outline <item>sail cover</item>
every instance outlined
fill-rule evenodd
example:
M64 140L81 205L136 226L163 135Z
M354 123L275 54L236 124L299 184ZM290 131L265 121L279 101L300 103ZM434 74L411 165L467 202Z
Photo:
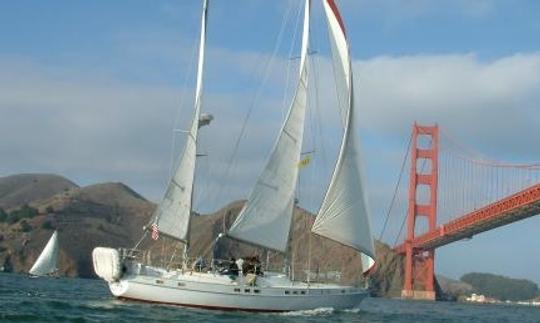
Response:
M308 73L306 61L308 48L309 28L309 7L310 1L306 0L300 61L300 76L294 97L279 135L265 167L255 185L238 217L229 230L227 235L238 240L281 252L286 252L294 205L294 195L296 187L303 138L305 114L307 97L307 89Z
M190 128L187 132L187 137L184 149L180 158L180 162L168 186L164 197L158 206L154 215L152 222L157 225L159 233L187 243L188 239L191 214L192 195L196 160L196 148L202 102L202 90L204 63L204 58L206 31L207 5L207 0L203 1L203 12L202 16L199 53L197 75L197 79L195 97L195 109L193 119Z
M357 140L354 130L355 126L353 84L352 72L348 46L343 22L334 0L324 0L324 6L329 28L337 87L339 107L344 113L345 128L338 158L329 187L312 228L312 232L356 249L362 253L362 260L364 272L374 264L375 251L371 231L365 188L362 175Z
M32 267L29 272L31 275L40 276L51 274L57 270L58 252L59 254L57 231L55 230L52 236L49 240L42 252Z

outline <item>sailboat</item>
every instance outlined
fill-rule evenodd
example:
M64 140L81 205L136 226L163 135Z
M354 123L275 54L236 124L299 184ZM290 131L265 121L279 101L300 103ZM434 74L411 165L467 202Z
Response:
M205 115L201 112L208 0L203 0L194 113L184 149L173 177L146 230L156 239L163 237L183 242L185 246L182 268L170 269L148 265L136 259L129 250L98 247L93 250L93 263L96 274L107 282L113 295L122 299L225 310L266 311L285 311L306 310L324 307L343 309L357 307L368 294L366 287L346 286L338 284L293 281L289 272L252 271L247 273L240 262L227 273L217 270L215 266L205 270L188 267L192 195L197 153L197 140L199 128L205 124ZM303 31L297 88L267 163L237 218L227 231L219 234L215 241L225 237L286 255L288 249L303 136L308 86L308 47L311 0L305 0ZM336 165L316 219L311 229L312 233L355 249L361 254L362 266L365 272L374 265L375 254L355 134L353 80L349 49L344 24L334 0L322 0L329 31L340 109L345 112L344 129Z
M36 277L41 276L50 275L54 274L57 270L58 256L59 252L58 239L58 232L55 230L53 234L49 240L41 253L31 268L29 272L30 275Z

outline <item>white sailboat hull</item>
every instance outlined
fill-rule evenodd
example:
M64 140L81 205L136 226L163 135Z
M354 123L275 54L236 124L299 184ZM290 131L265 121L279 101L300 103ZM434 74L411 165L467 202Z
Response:
M108 283L113 295L121 299L213 309L273 312L304 310L319 308L349 309L357 307L367 295L367 290L359 288L319 284L312 286L302 283L296 283L290 286L251 286L239 284L234 282L228 283L218 282L222 276L210 274L193 273L191 277L187 274L180 274L172 278L168 278L142 275L127 276L116 282ZM212 282L212 276L217 280Z

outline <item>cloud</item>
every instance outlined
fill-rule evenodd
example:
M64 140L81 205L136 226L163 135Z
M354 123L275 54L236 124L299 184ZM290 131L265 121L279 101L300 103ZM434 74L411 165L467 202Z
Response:
M0 142L0 151L3 156L0 173L5 174L24 172L52 172L66 175L84 185L98 181L124 181L152 199L157 199L161 195L169 173L172 128L185 128L190 121L192 101L192 87L182 89L160 85L147 85L111 79L100 79L90 74L53 69L25 60L5 59L0 61L0 114L0 136L7 139ZM245 92L230 94L210 94L205 97L206 108L216 115L215 126L204 128L201 137L201 150L210 154L207 159L212 161L208 169L220 186L226 178L224 160L228 160L246 110L253 104L245 101ZM272 144L271 134L278 130L281 112L277 108L281 103L261 95L253 113L254 117L260 117L261 111L276 111L268 114L264 125L249 125L237 157L235 171L241 168L238 190L227 188L229 199L242 197L249 189L244 183L246 174L254 177ZM184 137L177 135L174 157L181 151ZM179 120L174 119L183 96L187 96ZM200 179L207 180L203 174Z
M10 139L0 143L3 160L1 172L48 171L64 174L84 183L114 179L124 181L154 199L159 198L169 174L172 127L186 127L189 120L192 101L192 87L182 88L160 84L144 84L51 67L20 59L0 59L0 111L4 117L0 121L0 136ZM397 56L382 56L354 62L358 111L369 179L372 207L378 213L387 206L401 161L405 142L413 122L437 123L460 141L492 158L524 161L537 159L538 149L522 138L540 135L538 110L540 81L540 53L511 55L491 61L482 61L472 54ZM207 110L217 116L214 124L203 131L201 138L202 150L211 154L203 164L207 171L200 178L210 193L227 191L227 198L239 198L247 194L267 156L278 130L284 107L282 94L277 94L283 88L286 59L277 58L258 103L252 107L253 84L247 90L240 85L222 86L234 69L243 79L238 83L258 82L266 76L257 67L261 54L249 52L235 53L229 50L211 49L209 57L226 62L209 68L206 102ZM327 178L334 160L340 135L340 127L334 107L332 72L328 59L319 58L319 99L315 100L312 96L309 120L318 119L320 129L309 125L306 131L306 150L317 143L319 152L313 163L321 178ZM233 166L227 175L228 162L246 112L253 107L253 113ZM326 184L320 181L308 183L315 195L321 195ZM183 94L186 98L180 120L174 121ZM176 138L175 156L181 151L183 137ZM215 204L228 202L222 195ZM213 180L221 187L211 189ZM225 184L235 189L223 190ZM320 105L316 110L313 106L315 101ZM312 80L311 91L316 88Z
M457 137L463 142L487 153L494 154L493 158L533 158L538 156L539 151L523 138L540 134L540 117L537 112L540 101L540 53L518 54L483 63L474 54L458 55L424 55L400 57L380 57L355 63L358 103L365 108L362 125L372 132L388 135L405 135L415 120L425 123L439 123L444 129Z

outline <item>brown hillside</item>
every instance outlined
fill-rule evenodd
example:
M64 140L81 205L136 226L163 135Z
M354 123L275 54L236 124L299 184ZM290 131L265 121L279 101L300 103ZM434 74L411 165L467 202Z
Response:
M45 199L30 202L31 206L39 209L39 215L26 221L32 226L32 230L25 232L21 231L21 221L10 225L6 223L0 223L0 264L15 271L27 271L36 259L52 233L51 227L59 229L60 259L59 267L62 274L70 276L93 277L94 275L91 264L91 251L95 246L128 247L133 246L141 233L141 229L149 218L154 205L124 185L117 183L106 183L80 188L73 188Z
M56 227L59 231L60 255L59 267L61 274L69 276L94 277L91 261L91 252L96 246L121 247L133 247L143 234L142 228L149 220L155 206L128 187L120 183L105 183L80 188L73 185L67 190L62 189L57 194L47 197L42 194L31 195L39 197L35 200L24 199L33 207L39 210L39 214L33 218L24 220L11 224L0 222L0 265L6 269L21 272L28 271ZM306 279L306 270L309 264L314 279L325 280L339 271L342 283L351 283L361 281L361 265L357 252L340 244L310 234L310 229L314 219L313 215L301 208L295 208L291 248L292 259L294 263L295 278ZM212 214L195 216L192 222L192 242L190 255L194 257L201 255L211 259L212 243L216 236L230 227L243 205L244 201L236 201ZM388 246L377 242L378 265L370 280L375 295L395 297L400 295L402 283L402 257L394 254ZM181 243L173 243L162 237L156 242L147 237L139 247L150 252L149 260L156 264L178 263L182 248ZM261 249L223 237L216 246L216 257L226 259L232 256L239 257L258 255L265 261L265 255ZM281 269L283 265L283 257L271 251L270 259L274 269ZM32 229L23 233L21 221L27 221ZM40 190L29 187L28 192L36 192ZM42 185L40 179L33 184ZM3 196L12 194L4 191Z
M77 187L77 185L65 178L57 175L49 174L21 174L2 177L0 177L0 207L8 210L41 199L47 198L64 191Z

